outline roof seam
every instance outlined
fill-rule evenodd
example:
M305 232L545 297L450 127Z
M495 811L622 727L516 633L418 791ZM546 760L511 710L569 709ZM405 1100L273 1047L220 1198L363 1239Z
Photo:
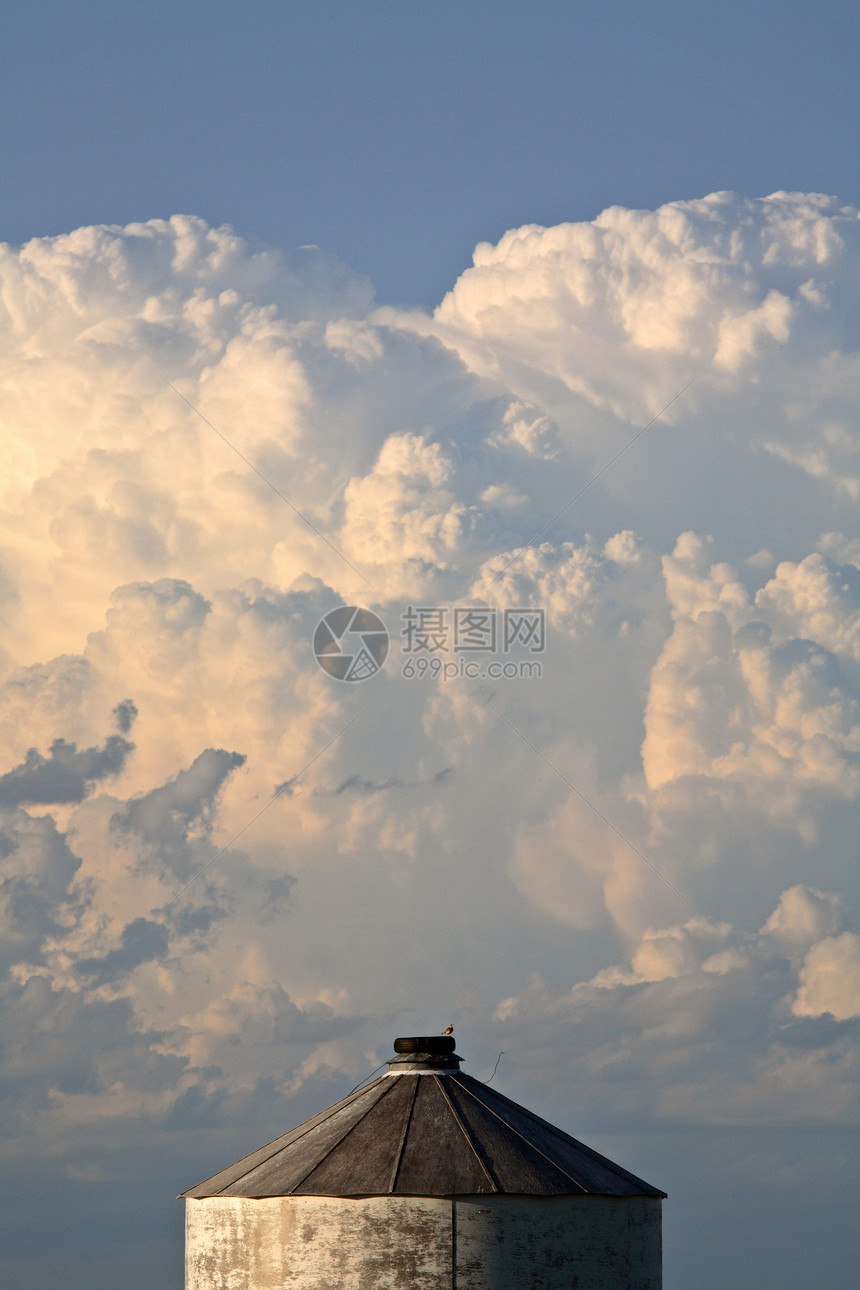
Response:
M296 1194L298 1189L313 1173L345 1140L381 1102L394 1086L393 1081L390 1086L384 1087L380 1097L373 1102L362 1115L351 1124L341 1136L298 1180L290 1189L289 1194Z
M481 1154L478 1150L471 1134L467 1128L444 1085L443 1080L436 1076L436 1081L449 1108L456 1122L485 1175L495 1191L501 1192L502 1190L498 1180L483 1159Z
M328 1113L322 1112L307 1122L307 1127L287 1144L283 1140L296 1130L291 1130L273 1141L270 1145L281 1144L267 1156L215 1192L211 1195L221 1195L226 1187L231 1187L276 1156L282 1151L292 1146L306 1135L327 1122L331 1118L343 1110L353 1101L358 1100L361 1095L375 1086L369 1083L360 1090L349 1095L328 1109ZM227 1172L235 1166L229 1166L225 1169L219 1170L191 1188L180 1194L180 1198L198 1190L220 1174ZM374 1082L381 1086L383 1081L381 1079ZM383 1088L382 1096L388 1090ZM243 1160L239 1160L235 1164L241 1164ZM255 1155L256 1151L248 1154ZM257 1150L265 1150L264 1147ZM296 1127L301 1129L301 1125Z
M640 1188L647 1194L665 1197L666 1193L648 1183L579 1140L537 1115L526 1107L513 1101L495 1089L492 1096L508 1104L553 1135L574 1146L592 1160ZM474 1092L471 1085L475 1084L479 1087L485 1087L479 1082L459 1071L455 1079L479 1104L492 1113L515 1132L518 1132Z
M571 1181L583 1194L589 1194L588 1188L579 1183L576 1178L533 1143L531 1142L511 1124L474 1094L465 1084L455 1079L461 1088L489 1113L499 1120L510 1132L514 1134L524 1142L528 1148L543 1158L556 1170Z
M393 1195L401 1166L408 1132L410 1127L419 1084L416 1076L406 1111L403 1127L389 1183L389 1193Z

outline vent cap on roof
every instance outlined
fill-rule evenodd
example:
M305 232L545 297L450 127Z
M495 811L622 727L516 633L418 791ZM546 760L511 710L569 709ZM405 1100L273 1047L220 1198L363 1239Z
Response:
M453 1036L448 1034L426 1037L401 1037L394 1040L394 1051L399 1054L405 1054L424 1053L442 1055L454 1053L456 1044Z
M394 1040L395 1057L388 1062L390 1075L433 1073L448 1074L458 1072L462 1060L455 1052L455 1039L448 1035L403 1037Z

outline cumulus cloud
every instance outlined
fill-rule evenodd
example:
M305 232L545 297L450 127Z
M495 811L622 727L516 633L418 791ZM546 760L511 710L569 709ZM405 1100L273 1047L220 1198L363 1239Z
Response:
M208 748L186 769L181 771L167 783L135 798L113 816L110 826L120 834L132 834L143 848L149 862L163 865L180 878L187 880L193 869L194 851L189 835L206 838L210 831L218 794L231 771L242 765L245 759L242 755Z
M110 981L123 974L130 972L141 964L162 958L166 954L168 946L168 933L163 925L144 918L134 920L123 929L120 946L99 957L81 958L75 965L77 973L98 983Z
M626 1124L845 1124L856 1118L857 935L848 920L860 789L860 552L854 534L858 214L831 198L789 193L755 201L723 193L650 211L608 210L591 223L513 230L476 257L432 316L374 307L370 285L320 252L256 253L234 233L189 217L83 230L0 254L6 461L0 653L0 869L11 1079L5 1094L30 1156L46 1153L106 1177L131 1143L177 1162L247 1125L250 1145L346 1091L382 1059L391 1034L458 1022L478 1070L506 1048L511 1092L565 1120L571 1070L590 1116L608 1101ZM334 682L313 659L313 631L329 609L357 603L382 615L392 640L383 673L360 685ZM451 616L459 610L544 613L542 649L498 636L495 653L457 650ZM407 673L406 613L418 607L438 614L440 675ZM541 665L515 679L486 673L488 659Z
M19 962L40 960L54 937L65 938L81 917L84 899L76 880L81 861L51 817L32 818L24 811L5 808L0 815L0 896L3 924L3 958L7 969Z
M690 360L704 360L719 372L731 373L755 361L766 363L799 334L816 332L818 358L830 335L842 342L851 310L858 233L856 210L815 195L777 193L762 201L717 193L698 201L671 203L654 212L610 208L589 224L567 224L547 229L532 224L509 232L494 246L483 242L475 250L473 267L464 273L433 316L438 333L476 366L501 373L516 386L516 375L549 389L553 380L596 403L619 406L618 366L624 383L649 377L657 399L673 392L669 383L689 369Z
M453 462L446 457L438 443L429 443L424 436L408 433L387 439L372 471L365 476L351 480L345 491L345 523L343 531L347 553L367 565L392 565L408 569L412 563L441 569L462 550L469 525L469 512L446 486L453 472Z
M0 807L28 803L59 803L80 802L96 783L123 770L126 759L135 746L120 735L108 736L102 748L95 747L78 750L75 743L69 743L60 737L52 742L47 759L34 748L29 749L24 762L0 777Z
M801 955L813 944L826 938L842 928L841 901L837 894L832 892L823 892L798 884L782 892L778 905L761 928L761 932L770 936L790 955L799 951Z
M606 969L566 990L551 987L536 975L521 992L498 1003L495 1016L505 1043L520 1042L518 1081L533 1077L536 1060L528 1051L562 1047L568 1030L578 1035L572 1063L591 1113L603 1117L607 1085L612 1089L613 1116L646 1119L677 1126L685 1123L770 1124L853 1124L857 1114L857 1027L849 1022L858 1015L857 936L849 931L836 938L819 933L802 966L777 952L769 935L805 910L826 906L837 913L838 897L794 888L781 894L779 906L760 933L741 933L729 923L698 917L668 927L647 929L626 963ZM812 1030L810 1018L827 1018L826 1023Z
M800 985L791 1010L798 1016L817 1016L828 1013L838 1020L860 1016L860 936L850 932L844 932L840 936L826 938L809 947L800 974Z
M778 565L774 576L756 595L756 606L767 612L782 638L815 640L844 662L860 663L860 567L850 563L839 565L817 551L799 563L783 562Z
M664 558L665 587L673 609L674 628L652 675L642 759L649 786L654 789L685 776L706 776L714 781L737 780L774 800L780 810L793 789L820 788L854 799L860 788L860 712L855 688L841 670L834 646L844 653L845 641L834 639L833 625L824 615L790 614L784 591L795 569L781 564L775 577L760 590L753 605L735 571L724 563L709 564L708 551L711 545L691 534L681 536L673 556Z

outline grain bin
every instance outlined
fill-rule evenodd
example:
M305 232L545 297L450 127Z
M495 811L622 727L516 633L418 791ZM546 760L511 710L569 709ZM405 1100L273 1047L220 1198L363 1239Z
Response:
M453 1037L398 1038L388 1072L274 1141L186 1191L186 1290L661 1290L661 1201L665 1194L461 1070Z

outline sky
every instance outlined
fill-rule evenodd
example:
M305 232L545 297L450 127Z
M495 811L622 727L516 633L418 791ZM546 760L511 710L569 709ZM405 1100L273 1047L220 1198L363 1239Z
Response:
M264 5L175 4L118 16L112 6L9 5L0 222L0 380L4 445L0 542L0 866L4 1285L180 1290L183 1210L176 1194L345 1094L387 1058L395 1035L454 1029L467 1072L494 1085L669 1193L664 1209L665 1290L848 1288L856 1279L860 894L856 856L860 789L860 303L856 91L860 16L851 5L536 5Z

